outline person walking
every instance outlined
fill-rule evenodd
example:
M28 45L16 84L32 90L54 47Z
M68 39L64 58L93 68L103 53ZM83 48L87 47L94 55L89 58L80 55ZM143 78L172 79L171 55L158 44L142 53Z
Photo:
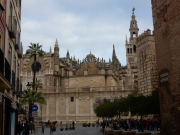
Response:
M25 128L24 126L25 130L25 135L29 135L30 127L30 125L28 121L25 123Z
M53 125L51 121L50 124L50 134L53 133L53 129L52 131Z
M21 125L20 120L16 126L16 133L17 135L21 135L20 132Z
M45 123L43 121L42 124L42 133L44 134Z
M106 125L104 121L103 120L102 126L103 132L104 134L105 126Z

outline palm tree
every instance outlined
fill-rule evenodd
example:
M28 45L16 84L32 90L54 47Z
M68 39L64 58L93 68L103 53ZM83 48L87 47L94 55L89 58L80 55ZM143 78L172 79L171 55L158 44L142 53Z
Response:
M33 73L34 71L33 82L33 90L35 88L35 84L36 72L36 60L37 54L39 57L43 57L45 53L42 49L42 45L39 45L39 43L35 44L36 43L31 43L30 42L31 46L27 46L30 48L26 51L26 55L29 55L29 59L30 58L34 57L34 69Z
M43 88L43 84L41 79L36 80L38 79L36 77L35 86L36 91L37 93L37 88L43 89L41 88ZM30 82L31 87L33 84L33 82Z
M29 120L32 120L32 107L34 103L37 103L41 105L41 104L45 104L46 106L46 101L44 97L41 92L37 92L33 89L34 90L25 90L20 100L20 103L23 105L29 104Z

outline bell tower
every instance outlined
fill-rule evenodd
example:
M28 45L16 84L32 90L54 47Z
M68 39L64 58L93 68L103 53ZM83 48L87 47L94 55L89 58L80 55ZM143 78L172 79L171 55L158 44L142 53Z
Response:
M132 67L132 65L136 65L137 61L136 54L136 39L138 36L139 29L137 24L137 20L135 18L135 13L134 15L135 8L133 8L133 10L131 18L132 18L130 22L130 27L129 32L130 30L130 35L129 42L126 36L126 44L125 42L126 50L126 61L128 65L129 63Z
M139 29L137 24L137 20L135 19L135 15L134 14L135 8L133 8L133 11L131 19L132 17L132 19L130 23L130 30L129 28L130 34L130 42L131 44L135 44L136 40L137 36L138 38L138 33Z

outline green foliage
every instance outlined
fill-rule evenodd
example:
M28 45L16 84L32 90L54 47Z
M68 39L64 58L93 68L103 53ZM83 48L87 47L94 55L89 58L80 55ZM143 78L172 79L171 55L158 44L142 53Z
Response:
M95 108L94 111L96 113L97 117L106 117L111 118L118 114L119 116L122 115L128 114L128 112L131 112L131 116L138 115L136 116L140 115L139 116L151 114L159 114L159 96L158 92L154 93L153 92L152 96L136 95L127 95L129 96L125 98L121 98L121 100L112 102L104 103Z
M116 109L113 104L112 102L107 102L109 103L104 103L99 106L95 108L95 112L98 118L99 117L106 117L111 118L115 116L116 114Z
M34 90L27 90L29 91L25 90L20 100L20 102L22 105L31 104L37 103L40 104L45 104L46 106L46 101L44 97L41 92L37 92Z
M45 53L42 49L42 45L39 45L39 43L35 44L36 43L31 43L30 42L31 46L27 46L30 48L26 51L26 53L24 54L29 55L30 59L32 57L34 57L34 55L39 55L39 57L45 56L44 55Z
M37 89L38 88L42 89L43 88L43 84L41 79L37 79L36 77L35 84L35 88ZM33 86L33 82L30 82L30 85Z

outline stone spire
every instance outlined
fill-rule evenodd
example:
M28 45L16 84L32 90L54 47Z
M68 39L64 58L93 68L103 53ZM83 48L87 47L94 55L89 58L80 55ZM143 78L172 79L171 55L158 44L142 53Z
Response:
M73 61L76 61L75 56L74 54Z
M67 50L66 58L70 58L69 50Z
M112 61L115 57L116 59L115 47L113 43L113 50Z
M52 50L50 45L50 56L52 54Z
M126 44L128 44L127 35L126 36Z
M55 47L59 47L58 44L58 42L56 38Z

